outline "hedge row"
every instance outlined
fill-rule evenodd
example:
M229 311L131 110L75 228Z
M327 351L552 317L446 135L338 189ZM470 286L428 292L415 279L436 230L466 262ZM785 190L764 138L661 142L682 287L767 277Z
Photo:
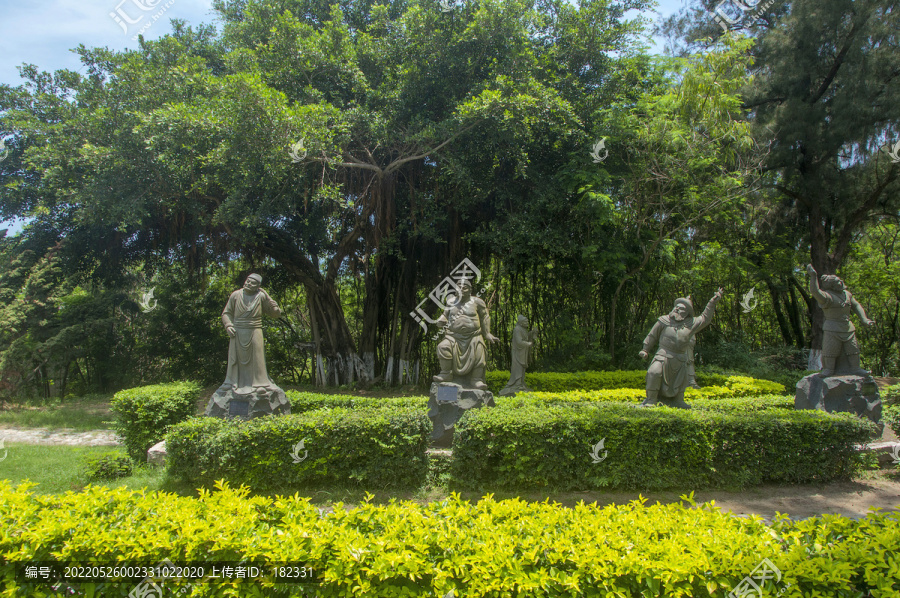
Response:
M110 407L116 418L115 429L122 440L130 457L135 461L146 462L146 454L148 449L165 438L166 433L170 427L194 415L196 402L203 388L197 382L176 382L167 384L152 385L124 390L116 393L110 403Z
M329 394L288 390L286 394L291 403L292 413L299 413L327 407L334 408L362 408L379 407L388 405L406 408L426 408L428 396L412 397L361 397L343 394ZM771 395L784 392L782 385L768 381L739 376L719 376L718 385L710 385L699 389L688 388L686 394L686 399L692 401L699 399L719 399ZM549 392L536 390L532 393L519 393L515 398L526 397L533 398L537 402L558 403L610 401L640 402L645 396L645 390L641 388L611 388L607 389L570 390ZM592 374L629 374L632 372L588 372ZM512 399L495 396L499 405Z
M780 573L762 582L764 595L847 598L896 596L900 588L900 553L896 550L900 529L900 515L873 513L858 521L831 515L794 522L781 517L769 527L758 518L746 519L724 514L710 505L672 504L647 506L641 502L603 508L582 503L570 509L554 504L484 498L475 505L454 497L422 506L407 502L378 505L369 502L325 516L301 497L248 497L246 490L226 487L196 498L88 486L81 494L38 495L0 481L0 576L6 597L65 596L39 583L15 578L15 565L35 561L153 563L168 559L174 563L230 561L294 562L308 564L322 582L317 586L276 585L269 579L203 583L164 582L171 589L196 597L286 597L300 595L300 587L321 598L429 596L490 597L637 597L726 598L767 558ZM90 596L125 597L136 588L134 582L83 584L81 590Z
M900 436L900 405L896 404L892 404L883 406L882 415L882 419L883 423L891 428L895 435Z
M719 486L736 487L766 483L810 483L850 477L855 444L866 443L875 425L852 415L782 409L774 399L770 410L734 413L699 410L686 411L662 408L637 410L622 404L573 407L553 405L471 410L457 424L453 442L452 483L462 488L551 488L559 490L586 490L600 487L654 489ZM592 450L603 439L604 445L599 451ZM591 452L604 459L597 464Z
M544 392L560 392L594 390L626 389L645 389L646 370L632 370L630 371L590 371L570 373L557 373L527 372L525 376L526 385L535 391ZM735 390L733 396L744 396L753 394L785 393L785 387L780 383L740 376L728 376L720 374L697 372L696 378L700 387L713 386L722 386ZM510 375L509 371L493 371L486 374L486 382L492 392L497 393L507 384Z
M426 450L431 429L430 421L422 410L386 409L323 409L305 413L254 419L247 422L204 417L192 419L172 427L166 439L169 471L176 476L193 483L206 483L222 478L263 491L323 485L347 486L364 482L367 487L401 486L419 487L427 474Z

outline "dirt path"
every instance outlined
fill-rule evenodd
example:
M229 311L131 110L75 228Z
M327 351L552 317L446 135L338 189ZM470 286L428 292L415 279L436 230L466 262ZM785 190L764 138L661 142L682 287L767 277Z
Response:
M72 429L62 428L53 429L35 428L26 429L7 427L0 427L0 440L13 443L48 445L93 446L118 446L122 444L114 432L107 430L95 430L84 432L76 432Z

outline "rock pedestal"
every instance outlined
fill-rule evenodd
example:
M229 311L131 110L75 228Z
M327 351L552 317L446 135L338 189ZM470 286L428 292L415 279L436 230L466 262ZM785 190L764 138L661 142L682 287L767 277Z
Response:
M167 457L166 445L165 440L163 440L148 449L147 458L147 463L153 465L165 465Z
M248 420L258 417L277 414L290 414L290 403L282 389L274 385L270 387L260 387L242 392L243 389L236 389L230 386L222 386L211 397L205 412L206 416L225 418L237 418Z
M817 373L805 377L797 383L795 398L795 409L817 409L829 412L849 412L867 418L876 423L881 419L882 405L875 380L870 376L846 375L822 377Z
M459 384L444 382L431 384L428 408L428 416L432 420L434 427L431 437L432 445L438 447L447 447L451 445L456 422L470 409L495 406L493 394L489 391L464 388Z

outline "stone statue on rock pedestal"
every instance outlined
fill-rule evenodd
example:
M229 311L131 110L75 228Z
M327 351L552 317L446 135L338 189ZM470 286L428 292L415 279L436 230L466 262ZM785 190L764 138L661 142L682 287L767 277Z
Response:
M247 419L277 413L290 413L290 405L283 390L274 383L268 375L266 368L262 327L262 316L281 317L281 311L276 302L260 287L262 278L257 274L251 274L246 278L243 288L232 292L222 314L222 323L230 338L226 376L225 381L211 398L206 410L206 415L216 417L236 417Z
M850 319L851 313L856 313L864 325L871 327L876 323L867 317L863 308L846 288L841 278L834 275L819 276L811 264L806 267L810 277L810 292L824 312L825 320L823 327L822 369L819 373L805 377L797 385L795 397L795 409L816 409L832 412L837 411L852 412L878 423L881 413L881 403L876 384L869 372L861 367L860 355L855 328Z
M517 324L513 333L510 378L506 386L499 392L500 396L513 396L518 392L532 392L525 384L525 370L528 364L529 351L533 343L534 332L528 330L529 323L527 317L523 315L518 315Z
M456 302L452 303L436 322L444 328L444 338L437 344L437 354L441 369L440 373L434 376L430 391L428 415L434 426L431 439L434 446L449 446L452 440L455 424L466 410L495 405L493 396L484 380L487 356L485 340L496 342L500 340L490 333L490 318L486 304L480 297L472 296L472 283L465 279L459 286L460 295Z
M690 380L693 358L693 336L710 324L716 305L723 295L721 287L708 303L700 317L694 317L694 309L690 297L676 299L672 312L659 318L644 341L642 350L639 354L642 359L647 359L653 348L658 345L658 349L648 369L646 380L646 398L640 407L652 406L660 402L671 407L690 408L684 401L684 394Z
M433 378L433 382L455 382L466 388L484 390L488 388L485 382L486 352L485 339L495 343L500 340L490 333L490 318L485 302L479 297L471 295L472 285L467 279L460 286L460 296L456 303L450 306L438 320L439 325L444 325L444 339L439 342L437 351L441 372Z

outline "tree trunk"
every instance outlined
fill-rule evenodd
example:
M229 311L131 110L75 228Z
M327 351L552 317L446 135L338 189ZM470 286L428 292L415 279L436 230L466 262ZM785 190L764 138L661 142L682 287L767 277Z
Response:
M785 343L788 346L793 345L794 340L792 336L786 319L783 312L779 292L771 281L767 279L766 284L769 290L772 299L777 321Z

